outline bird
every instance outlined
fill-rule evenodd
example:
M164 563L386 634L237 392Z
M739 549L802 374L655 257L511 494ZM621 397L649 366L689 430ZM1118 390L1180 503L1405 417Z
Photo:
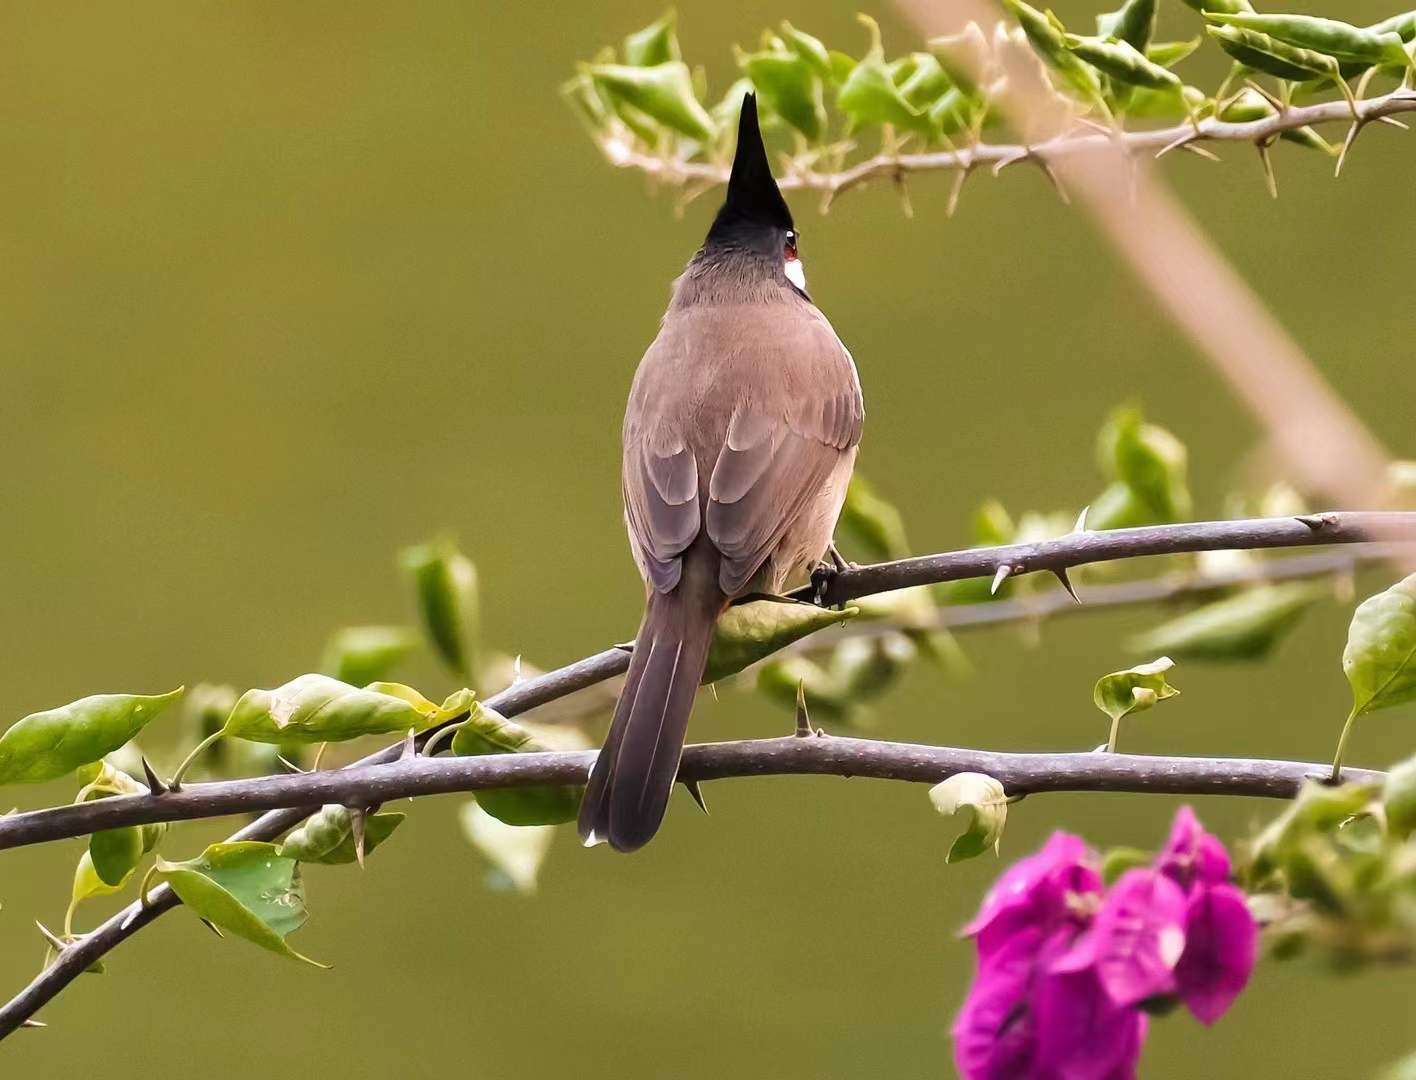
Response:
M701 246L673 284L670 303L634 377L623 422L622 496L632 555L645 585L646 605L608 734L590 773L578 816L578 831L588 847L603 842L622 853L637 850L653 838L662 823L678 770L694 696L703 677L716 620L732 601L750 594L780 592L787 581L814 567L829 572L826 556L838 559L832 538L854 466L864 418L862 392L853 357L807 292L795 221L774 177L760 130L755 94L744 95L725 198Z

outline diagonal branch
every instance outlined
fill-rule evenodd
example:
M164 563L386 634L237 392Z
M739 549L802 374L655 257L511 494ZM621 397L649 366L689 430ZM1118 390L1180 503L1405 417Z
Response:
M1054 540L946 553L844 570L832 580L827 598L833 603L899 588L967 578L992 577L1005 565L1014 573L1064 569L1083 564L1143 556L1229 549L1259 549L1357 543L1371 540L1416 541L1416 512L1332 512L1300 518L1274 518L1159 526L1101 532L1078 532ZM60 991L102 957L180 901L165 884L151 891L147 906L134 902L62 952L23 990L0 1009L0 1040L21 1026ZM487 704L505 715L514 716L625 672L629 652L613 647L540 677L529 679L489 698ZM312 805L271 810L231 836L232 840L274 840L315 812L323 799L312 795ZM399 743L349 765L348 770L397 762L403 749ZM1296 784L1314 766L1287 764L1299 770L1291 779ZM1034 776L1034 782L1045 783L1045 777ZM997 755L987 755L998 768Z

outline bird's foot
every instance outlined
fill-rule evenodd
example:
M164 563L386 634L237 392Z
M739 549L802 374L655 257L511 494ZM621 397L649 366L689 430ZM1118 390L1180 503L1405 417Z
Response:
M840 552L834 540L829 545L827 551L827 556L837 572L854 569L858 568L858 564L845 559Z
M832 583L840 572L838 568L830 563L823 561L816 564L810 576L812 601L818 607L826 608L830 606L826 601Z

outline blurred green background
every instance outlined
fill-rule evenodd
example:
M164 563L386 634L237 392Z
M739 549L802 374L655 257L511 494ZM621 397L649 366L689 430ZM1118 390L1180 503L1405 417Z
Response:
M153 692L209 678L268 687L313 667L333 626L409 617L394 550L449 525L481 567L489 642L550 667L631 635L641 598L619 523L618 427L629 381L679 269L702 237L713 197L676 220L671 200L603 164L555 93L577 60L656 17L658 3L522 4L165 3L69 5L15 0L0 7L0 274L0 720L105 689ZM313 918L297 947L336 966L327 974L286 963L174 914L111 957L108 976L86 977L0 1050L4 1076L167 1077L198 1063L209 1080L275 1067L337 1076L918 1078L950 1075L947 1025L971 975L971 949L952 938L1000 864L944 865L950 833L915 786L795 778L710 785L711 819L677 797L660 840L632 859L581 851L564 829L533 900L489 892L456 827L456 799L429 800L365 873L314 866L307 876ZM905 508L920 551L966 544L971 508L991 494L1018 508L1076 508L1097 491L1091 439L1108 407L1132 397L1189 443L1200 513L1213 515L1259 441L1253 424L1092 231L1032 170L970 180L957 219L944 220L944 178L919 179L909 222L887 188L849 194L828 218L796 199L813 294L857 356L869 412L860 468ZM1270 200L1248 147L1221 147L1222 166L1172 154L1164 173L1342 393L1398 455L1412 456L1411 184L1416 138L1380 126L1366 134L1340 183L1318 156L1277 148L1281 200ZM1360 1077L1412 1047L1409 970L1342 978L1303 961L1263 967L1233 1013L1212 1031L1180 1015L1154 1025L1145 1077ZM1132 661L1120 641L1154 619L1136 611L1059 622L1030 650L1013 630L968 634L978 676L959 682L922 667L878 709L882 736L1003 748L1090 748L1105 732L1088 699L1093 678ZM1179 668L1184 698L1132 724L1123 738L1138 752L1326 756L1348 705L1338 661L1349 609L1327 602L1266 666ZM680 3L680 30L689 61L707 63L716 94L731 77L730 48L783 17L857 54L863 43L851 3ZM3 855L0 954L6 993L32 977L43 951L31 919L60 922L78 841ZM1054 796L1017 807L1003 849L1011 860L1062 826L1104 844L1156 845L1176 802L1166 798ZM699 701L697 738L782 733L791 720L745 693ZM1413 748L1410 709L1363 721L1353 760L1380 766ZM1274 808L1253 801L1202 802L1205 821L1233 838ZM221 822L172 836L174 858L229 830ZM1170 3L1163 37L1196 33L1194 15ZM70 797L59 785L6 793L29 806ZM1327 5L1358 22L1392 13L1389 4ZM887 48L904 52L913 39L884 8ZM429 692L451 688L428 664L406 674Z

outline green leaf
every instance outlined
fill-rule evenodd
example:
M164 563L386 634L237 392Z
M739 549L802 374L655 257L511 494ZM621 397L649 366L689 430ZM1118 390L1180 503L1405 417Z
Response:
M625 38L623 43L626 63L633 66L648 67L682 59L675 31L676 13L671 9L656 21Z
M577 814L583 790L580 786L554 785L536 785L478 791L476 798L488 814L509 825L522 827L557 824L573 820ZM451 743L452 752L460 756L478 756L491 754L543 752L552 749L535 737L532 732L490 708L475 703L467 720L457 728Z
M1107 850L1102 861L1102 878L1108 885L1112 884L1130 869L1148 866L1153 858L1152 853L1131 847L1118 847Z
M1387 779L1383 795L1383 805L1388 828L1393 835L1401 839L1407 839L1416 829L1416 757L1412 757L1392 768Z
M1067 46L1078 57L1112 79L1130 86L1170 92L1179 97L1184 86L1180 78L1168 69L1148 59L1143 52L1125 41L1108 41L1069 35L1066 39Z
M1153 43L1145 48L1145 54L1152 62L1168 68L1174 66L1192 54L1199 46L1202 40L1199 36L1183 40Z
M1205 32L1231 57L1245 66L1287 81L1303 82L1321 78L1335 78L1341 76L1338 62L1330 56L1283 43L1268 35L1234 26L1208 25Z
M188 908L217 927L278 954L318 966L326 967L292 950L285 939L307 920L303 882L297 861L281 856L275 844L248 841L211 844L200 856L180 863L157 859L158 872Z
M998 499L990 499L981 504L975 513L973 521L973 530L976 543L983 546L999 546L1013 543L1017 533L1017 527L1005 506Z
M477 574L474 564L459 551L450 537L442 536L427 544L405 549L400 556L401 563L413 578L419 610L425 631L438 654L455 674L470 682L477 672L476 651L478 645L479 603Z
M0 736L0 783L36 783L56 779L119 749L136 735L167 706L182 696L183 687L166 694L150 696L121 694L93 695L54 709L34 713L18 721Z
M703 682L711 683L737 673L793 643L821 629L850 620L858 614L859 608L851 607L836 611L821 608L811 604L776 600L764 600L732 605L719 617L710 649Z
M1416 573L1368 599L1356 608L1350 627L1342 664L1353 694L1353 716L1359 715L1416 700Z
M278 848L279 856L300 862L328 865L347 865L357 860L353 833L351 812L346 806L328 803L288 835ZM366 856L387 840L407 816L400 812L379 812L366 816L364 832L364 848Z
M1299 49L1313 51L1341 61L1371 65L1378 64L1409 65L1400 36L1393 32L1378 32L1336 20L1309 15L1207 12L1204 17L1211 22L1255 32Z
M243 694L227 719L224 734L270 744L344 741L366 735L421 731L435 723L436 713L430 716L426 710L398 696L355 687L324 675L305 674L275 689L252 689Z
M1089 101L1099 101L1101 97L1100 81L1095 70L1078 59L1067 47L1065 30L1050 12L1045 13L1020 0L1004 0L1004 5L1015 17L1037 54L1057 71Z
M1370 784L1347 784L1332 786L1308 779L1285 812L1262 831L1251 847L1254 869L1261 875L1273 869L1286 869L1290 860L1299 855L1310 840L1327 836L1352 817L1365 811L1378 793L1378 786Z
M836 105L858 128L879 124L891 124L904 130L928 133L930 129L928 117L905 99L885 65L879 27L875 20L864 14L858 14L858 19L869 31L871 44L866 56L853 68L838 92Z
M826 127L826 121L821 78L807 60L795 53L760 52L739 55L738 63L756 89L762 102L813 144L820 140Z
M1159 521L1176 521L1188 516L1191 508L1191 499L1186 482L1187 454L1183 444L1166 429L1145 422L1139 409L1127 406L1114 411L1104 425L1098 441L1098 452L1102 469L1110 477L1123 483L1137 500Z
M1324 594L1323 588L1299 582L1253 587L1183 614L1131 640L1128 646L1139 653L1164 653L1183 658L1211 660L1251 660L1266 657L1285 634L1294 627L1305 611Z
M1119 39L1139 50L1147 50L1155 31L1158 4L1156 0L1124 0L1120 7L1114 11L1096 16L1099 36Z
M834 68L830 52L819 39L796 28L784 20L781 25L783 39L788 46L810 65L820 79L830 82L836 81Z
M947 862L952 863L976 857L990 848L997 852L1007 817L1007 798L1002 783L987 774L963 772L954 775L930 789L929 796L937 811L946 817L961 813L964 817L964 831L954 842L946 858Z
M418 635L408 628L392 626L344 627L333 634L326 645L321 666L323 672L346 683L361 685L386 678L399 662L415 650L419 643Z
M1159 702L1179 695L1179 690L1169 685L1166 673L1173 668L1174 662L1169 657L1163 656L1152 662L1102 676L1095 684L1093 697L1095 706L1115 721L1132 713L1149 709Z
M555 827L548 825L517 827L506 824L487 812L474 799L462 804L459 818L465 837L490 865L489 886L514 889L526 896L536 892L539 873L553 838Z
M106 885L120 887L126 882L142 857L154 848L166 831L166 822L138 826L131 826L96 832L89 839L90 870ZM78 770L85 782L74 802L85 802L108 797L148 794L148 788L125 772L105 760Z
M637 67L613 64L595 64L588 67L589 74L605 92L672 130L700 142L711 142L718 133L713 120L695 97L692 77L686 65L680 61L672 61L652 67Z
M96 871L89 850L84 850L77 864L72 886L70 912L84 899L117 894L127 881L111 884L103 880Z
M880 496L860 473L856 473L850 480L838 523L838 528L863 548L868 557L877 560L894 560L907 557L910 552L902 515L894 505Z
M914 63L913 71L900 85L900 92L909 103L919 109L928 110L940 97L953 88L951 81L937 58L928 53L914 53L911 58Z

